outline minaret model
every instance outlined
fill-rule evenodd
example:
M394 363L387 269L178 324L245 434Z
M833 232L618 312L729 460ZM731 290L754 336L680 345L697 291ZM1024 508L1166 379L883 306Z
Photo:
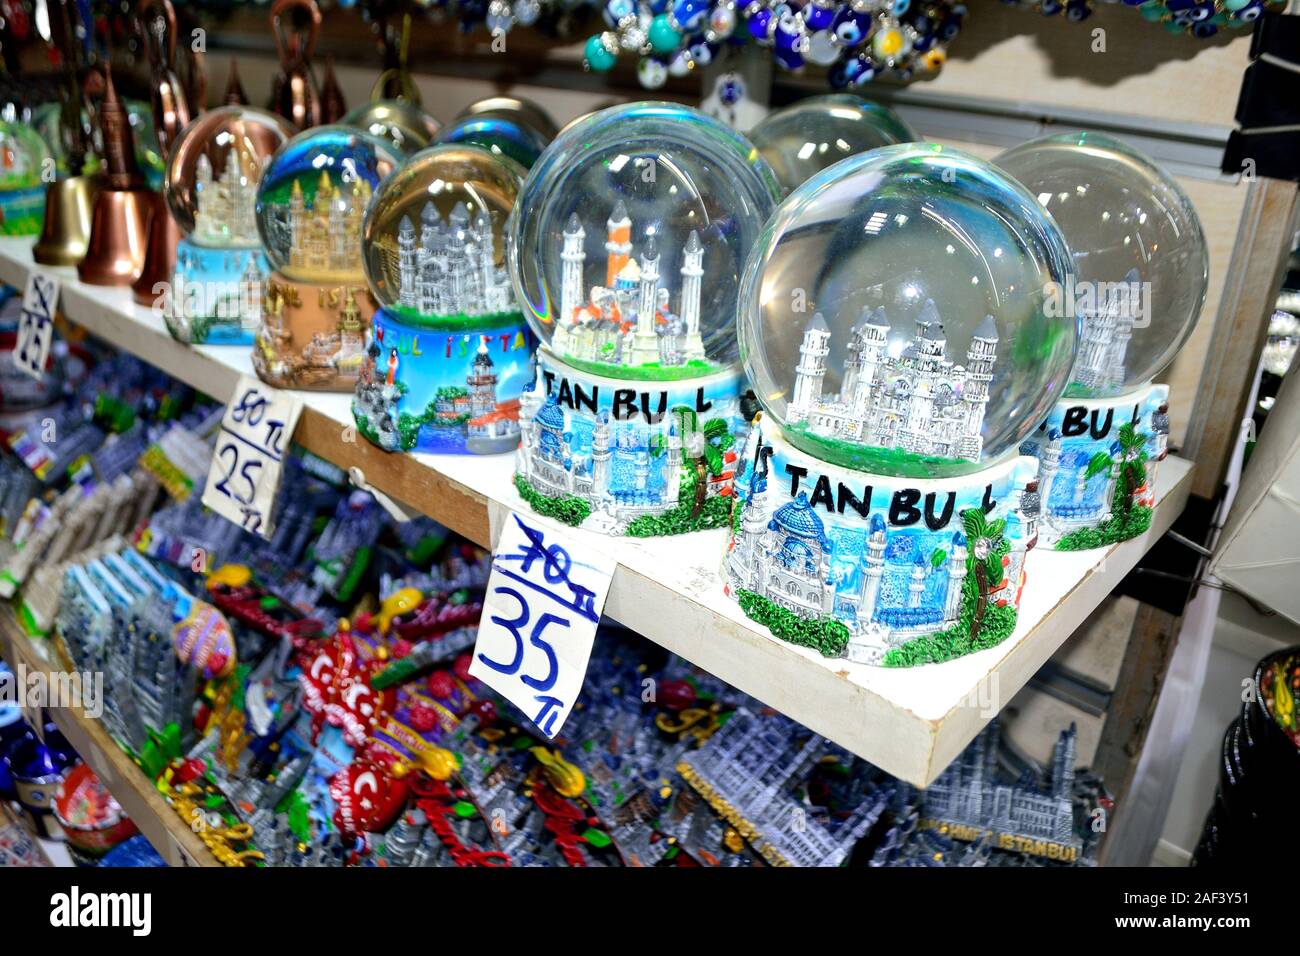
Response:
M814 404L821 398L823 381L826 369L825 360L829 353L830 331L821 313L817 312L807 324L800 350L800 358L796 371L795 389L787 410L787 421L793 424L807 420Z
M702 360L705 355L701 336L699 311L701 291L703 249L697 230L691 230L684 248L684 260L681 269L682 283L680 301L680 315L685 331L684 361Z
M631 223L623 201L619 200L615 205L607 222L607 241L605 246L607 255L606 287L613 288L619 275L630 260L631 252Z

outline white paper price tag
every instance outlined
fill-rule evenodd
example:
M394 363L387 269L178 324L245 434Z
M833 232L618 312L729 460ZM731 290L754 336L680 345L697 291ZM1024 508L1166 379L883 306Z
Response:
M554 738L565 722L582 687L596 631L616 563L610 557L592 548L588 539L553 529L511 513L506 519L494 557L471 666L468 672L501 694L523 711L548 738Z
M18 368L38 379L43 377L53 342L54 330L53 322L59 294L59 280L38 272L31 272L28 276L13 354L13 361Z
M204 505L246 529L269 538L272 530L272 510L285 456L302 410L301 401L291 394L278 391L251 377L242 376L222 419L202 499Z

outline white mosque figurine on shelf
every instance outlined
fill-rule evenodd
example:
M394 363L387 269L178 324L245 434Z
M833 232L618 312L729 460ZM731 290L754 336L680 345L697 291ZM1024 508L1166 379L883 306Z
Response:
M979 461L983 445L981 433L998 342L996 323L990 314L975 330L967 350L967 366L956 366L947 358L945 330L933 302L927 300L918 314L912 343L893 356L888 349L890 321L883 307L864 312L853 327L839 393L822 391L832 334L821 312L813 315L804 332L792 396L787 406L786 423L793 428L803 428L818 436L928 456Z
M682 249L680 269L681 289L676 314L671 310L669 289L661 284L661 250L653 231L648 231L638 252L632 244L633 225L621 200L616 202L607 222L605 285L592 287L584 297L583 280L586 263L585 230L576 211L571 214L563 233L561 303L550 348L568 359L632 367L645 366L676 367L707 362L700 330L700 306L704 248L697 231L691 230Z
M400 308L426 317L463 315L470 316L490 315L517 311L509 276L504 266L496 266L491 220L482 208L471 210L465 202L458 202L444 221L433 202L429 200L422 209L418 233L409 216L403 216L398 234L397 282Z

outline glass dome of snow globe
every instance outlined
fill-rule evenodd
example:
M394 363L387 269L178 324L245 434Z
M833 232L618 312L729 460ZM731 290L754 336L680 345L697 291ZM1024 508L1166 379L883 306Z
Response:
M1105 398L1124 394L1144 384L1169 363L1190 334L1204 302L1208 283L1208 251L1199 218L1184 191L1148 157L1114 138L1092 133L1077 132L1049 136L1013 148L996 157L994 163L1021 183L1053 217L1072 250L1075 278L1071 300L1083 321L1078 357L1065 395L1080 398Z
M15 122L3 121L0 125L0 235L33 235L40 232L44 215L44 183L42 177L48 164L52 166L53 160L44 140L31 126Z
M1077 345L1077 321L1050 308L1050 291L1064 284L1072 264L1061 232L1034 198L1005 173L971 156L939 145L903 144L852 157L818 174L795 190L772 217L746 264L737 315L741 355L760 402L791 444L826 462L889 476L942 477L972 473L1012 452L1043 419L1064 390Z
M194 243L207 247L244 247L260 243L255 214L256 195L263 170L276 150L294 134L293 127L280 117L265 110L244 106L226 106L209 110L188 125L173 148L168 163L164 194L177 225Z
M522 97L504 96L493 96L478 100L463 109L457 116L457 120L469 117L482 116L495 116L509 118L531 128L542 136L547 143L559 133L559 126L546 110L534 101Z
M373 197L365 223L362 246L367 277L375 300L396 317L408 323L440 325L506 313L518 313L505 264L504 228L527 172L512 160L472 145L445 144L428 147L412 157L382 184ZM476 276L471 283L454 278L457 256Z
M749 131L748 138L769 163L785 191L789 192L819 171L849 156L884 146L914 141L919 137L891 110L846 92L808 98L771 113Z
M442 130L436 142L474 145L482 147L497 155L508 157L528 169L535 164L547 145L547 139L534 128L511 116L488 113L462 117Z
M303 281L322 281L363 279L359 244L366 208L375 189L401 162L388 141L344 125L326 125L307 130L286 141L275 153L263 173L257 196L257 226L271 266L288 278Z
M671 381L712 374L733 364L737 355L734 323L737 291L745 258L775 205L780 190L770 168L748 141L720 122L688 107L647 101L603 110L569 127L551 145L527 178L509 228L509 260L517 297L533 329L556 357L573 368L613 378Z
M354 127L385 140L401 154L409 155L424 148L435 140L442 125L432 116L417 106L403 100L385 99L368 102L353 109L340 120L340 124Z

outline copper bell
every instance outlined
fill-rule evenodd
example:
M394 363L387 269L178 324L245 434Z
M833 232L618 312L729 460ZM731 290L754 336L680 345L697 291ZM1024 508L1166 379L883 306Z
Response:
M78 266L78 274L82 281L94 285L129 285L139 276L144 264L150 220L153 209L153 195L144 187L136 166L128 115L115 90L109 66L105 61L99 68L103 76L103 98L97 111L103 149L104 170L101 188L94 201L86 256Z
M281 63L282 73L275 78L272 98L273 110L291 122L301 131L321 124L321 99L311 67L310 60L322 20L319 8L315 0L276 0L271 9L271 25ZM296 8L306 12L308 19L305 33L287 32L282 22Z
M338 123L347 112L346 102L341 88L337 80L334 70L333 58L332 54L327 56L325 72L321 93L321 111L323 123Z

